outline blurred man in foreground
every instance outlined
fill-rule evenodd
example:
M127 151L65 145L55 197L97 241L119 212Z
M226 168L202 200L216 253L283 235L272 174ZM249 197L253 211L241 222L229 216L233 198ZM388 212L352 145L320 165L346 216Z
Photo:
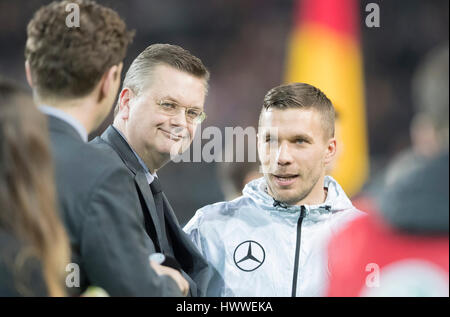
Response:
M81 294L90 284L100 287L113 296L180 296L187 290L187 283L176 270L155 265L151 269L148 257L152 250L145 236L145 230L140 218L138 197L121 191L116 185L134 186L127 176L128 172L121 164L117 164L104 154L86 143L88 133L96 129L110 111L119 87L123 60L132 35L116 12L90 1L71 1L53 2L37 11L27 28L27 40L25 53L27 78L41 111L48 115L51 142L55 165L56 181L61 215L70 239L72 252L73 270L67 286L73 294ZM78 5L80 14L80 27L67 27L66 22L68 4ZM158 276L157 271L171 276Z
M201 208L186 226L185 230L205 256L222 275L224 281L214 280L211 295L222 296L320 296L324 294L328 276L327 269L326 244L332 233L343 224L359 214L337 182L331 176L325 176L325 169L336 153L336 141L334 137L334 109L331 102L319 89L307 84L295 83L276 87L268 92L260 115L258 137L258 151L264 177L252 181L245 186L242 196L230 202L221 202Z
M328 296L449 296L449 155L448 151L449 133L448 117L449 105L448 83L449 75L449 50L447 45L430 53L418 70L413 81L413 90L417 107L417 113L412 126L414 148L389 167L383 190L374 197L369 216L353 222L333 239L329 246L331 279L328 292Z

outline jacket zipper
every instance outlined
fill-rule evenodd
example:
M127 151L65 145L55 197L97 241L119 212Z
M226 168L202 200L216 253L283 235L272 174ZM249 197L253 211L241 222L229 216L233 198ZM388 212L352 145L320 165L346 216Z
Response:
M306 208L302 205L300 214L297 225L297 233L296 246L294 262L294 271L293 275L292 292L292 297L296 296L297 289L298 273L299 259L301 243L301 230L302 222L306 212Z

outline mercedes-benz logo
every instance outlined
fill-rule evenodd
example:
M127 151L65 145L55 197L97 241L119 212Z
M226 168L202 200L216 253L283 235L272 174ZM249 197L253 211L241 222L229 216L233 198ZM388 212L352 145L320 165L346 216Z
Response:
M242 270L248 272L254 271L262 265L265 259L265 253L264 248L257 242L252 240L248 240L239 244L236 248L234 252L234 261L237 267Z

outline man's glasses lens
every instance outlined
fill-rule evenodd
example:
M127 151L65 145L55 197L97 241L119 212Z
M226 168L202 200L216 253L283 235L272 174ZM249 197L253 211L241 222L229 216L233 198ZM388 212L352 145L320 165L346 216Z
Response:
M197 123L197 124L202 122L206 118L206 114L202 111L196 108L188 108L180 106L173 102L164 101L160 101L158 104L161 110L169 115L174 115L178 114L181 108L185 108L185 113L187 121Z

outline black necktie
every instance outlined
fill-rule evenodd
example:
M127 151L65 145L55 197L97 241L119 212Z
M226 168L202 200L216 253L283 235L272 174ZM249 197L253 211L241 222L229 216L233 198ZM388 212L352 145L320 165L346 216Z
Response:
M152 192L159 220L159 225L161 230L162 235L161 240L161 244L160 248L162 249L163 253L168 255L172 254L172 249L170 246L168 239L166 228L164 212L164 205L163 194L162 190L161 185L157 177L156 176L150 185L150 188Z

